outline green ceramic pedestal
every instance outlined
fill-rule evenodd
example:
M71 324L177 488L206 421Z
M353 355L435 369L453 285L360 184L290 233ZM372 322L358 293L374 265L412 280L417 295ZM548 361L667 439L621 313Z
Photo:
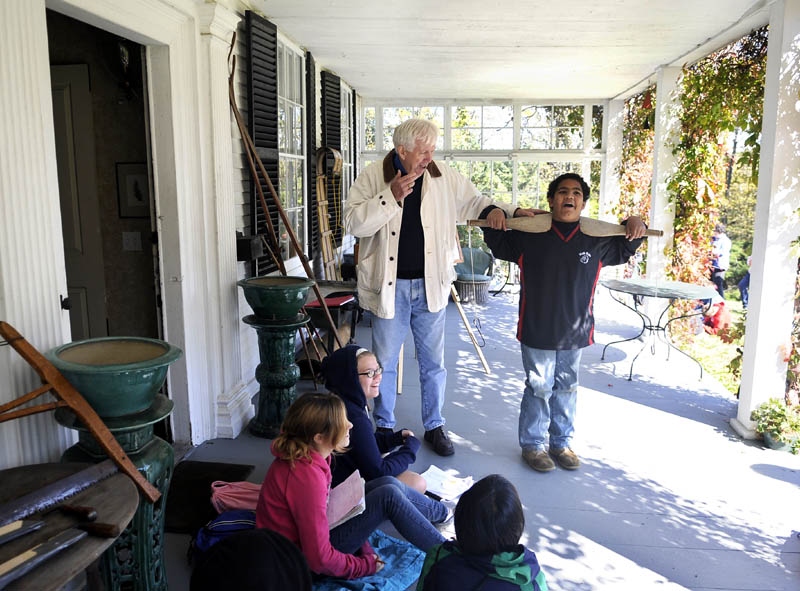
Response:
M269 320L253 315L246 316L242 320L257 330L259 351L261 363L257 366L255 374L260 387L256 415L250 423L249 430L253 435L273 439L279 432L280 426L288 408L295 399L295 385L300 375L300 371L295 361L295 336L298 329L309 321L309 315L300 314L291 320Z
M107 426L137 468L163 495L153 504L140 497L140 504L131 522L114 544L102 556L102 570L106 589L116 591L124 588L139 591L167 591L167 583L163 555L164 525L164 511L174 463L174 453L170 444L153 435L153 425L166 417L172 412L173 402L159 393L152 405L145 411L131 415L103 419ZM56 412L56 420L62 425L79 431L79 443L66 450L62 457L63 462L98 462L106 458L102 449L69 409L60 407Z

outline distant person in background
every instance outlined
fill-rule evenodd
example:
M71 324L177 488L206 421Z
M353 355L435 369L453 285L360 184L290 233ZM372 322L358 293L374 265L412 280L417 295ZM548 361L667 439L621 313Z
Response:
M724 224L718 223L715 227L712 241L711 280L714 284L720 297L724 299L724 286L725 274L729 266L730 260L731 242L725 233L725 228Z
M738 286L740 293L742 304L744 309L747 309L749 300L749 295L750 273L749 267L751 266L752 259L752 255L747 257L747 263L748 269L746 273L743 278L739 281Z
M708 334L715 335L723 332L730 327L732 321L732 317L724 299L715 296L711 301L711 305L703 314L703 319L704 329Z

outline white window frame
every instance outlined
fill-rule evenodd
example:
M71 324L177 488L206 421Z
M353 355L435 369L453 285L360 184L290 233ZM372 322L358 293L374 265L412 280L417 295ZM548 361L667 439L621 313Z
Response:
M302 193L297 196L301 205L290 207L282 201L282 205L287 214L291 218L290 214L298 211L302 212L302 220L292 228L297 238L303 253L307 251L308 238L307 234L308 206L308 185L306 161L307 153L306 128L307 124L306 115L306 99L305 76L306 67L305 52L298 46L278 31L278 46L284 54L287 50L299 58L300 70L294 72L300 79L291 81L298 84L300 92L301 102L299 103L284 96L287 82L284 64L280 59L277 64L278 86L278 93L277 97L279 108L284 107L284 113L287 113L286 106L300 107L300 117L302 150L301 154L291 153L279 147L279 171L281 163L293 162L296 169L299 165L302 176ZM303 275L303 267L298 253L287 259L284 245L281 253L288 273L299 272ZM279 117L279 134L282 132ZM287 116L287 125L289 120Z
M512 204L516 206L518 199L518 162L526 161L541 162L562 162L569 161L581 163L582 177L590 179L591 161L601 161L601 180L594 188L594 197L601 200L606 164L605 154L608 101L600 100L572 100L568 99L554 100L483 100L389 99L371 99L363 98L359 111L359 124L364 131L359 138L360 161L362 169L365 163L381 159L393 146L383 146L383 109L387 107L443 107L444 136L444 148L436 152L436 159L450 161L478 160L487 161L512 160ZM566 105L582 105L584 109L583 129L584 139L584 149L520 149L521 130L520 126L522 106L543 106ZM489 106L493 105L512 106L514 115L513 148L469 151L451 149L452 130L451 121L453 106ZM591 148L592 112L593 105L603 105L603 135L600 149ZM366 150L365 145L366 132L365 109L375 108L375 150Z

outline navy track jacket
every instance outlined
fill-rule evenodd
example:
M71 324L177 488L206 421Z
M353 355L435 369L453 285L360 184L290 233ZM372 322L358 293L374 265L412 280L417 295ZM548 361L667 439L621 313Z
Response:
M602 267L626 263L641 244L642 239L629 241L624 236L604 237L587 236L580 231L579 222L567 223L554 221L550 231L543 233L531 233L513 230L505 231L484 228L484 238L496 258L517 263L521 273L521 285L517 339L528 347L545 350L575 350L594 343L593 297ZM480 215L484 219L494 207L490 205Z

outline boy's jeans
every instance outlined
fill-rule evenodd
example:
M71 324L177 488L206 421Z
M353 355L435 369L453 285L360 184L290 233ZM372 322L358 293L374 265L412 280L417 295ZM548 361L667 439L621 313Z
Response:
M531 348L521 344L523 366L526 377L526 385L521 404L519 423L519 443L523 450L529 449L544 450L549 436L549 447L554 448L563 448L570 447L574 429L573 425L576 411L578 380L578 372L582 349L558 351Z

